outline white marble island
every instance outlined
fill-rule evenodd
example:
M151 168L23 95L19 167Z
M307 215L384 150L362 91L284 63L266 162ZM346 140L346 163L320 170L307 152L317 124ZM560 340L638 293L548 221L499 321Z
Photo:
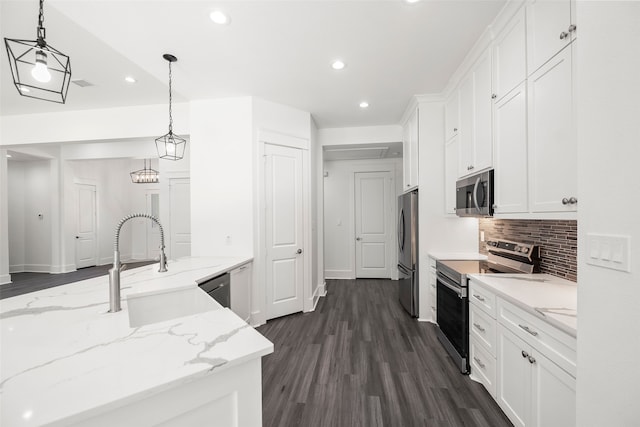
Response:
M15 297L0 301L0 426L70 425L202 425L202 420L215 420L216 424L250 426L261 424L261 357L273 351L273 344L228 309L224 309L197 287L196 280L213 277L251 260L244 258L202 258L192 257L169 263L167 273L157 273L157 264L122 272L122 312L108 313L108 278L104 276ZM135 327L130 326L128 297L163 294L175 290L190 292L203 299L199 304L206 304L206 311Z

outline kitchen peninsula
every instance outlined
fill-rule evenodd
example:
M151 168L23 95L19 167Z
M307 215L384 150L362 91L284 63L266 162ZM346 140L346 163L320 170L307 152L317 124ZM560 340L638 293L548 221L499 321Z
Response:
M63 425L201 425L214 419L221 425L261 425L261 357L273 352L273 344L228 309L223 308L197 287L197 282L213 277L252 261L246 258L216 257L191 257L168 263L169 272L159 273L157 264L122 272L122 312L109 313L108 277L104 276L2 300L0 304L0 320L2 353L0 376L0 424L4 426ZM175 314L159 318L153 316L153 307L159 300L182 306L176 311L173 306L161 311ZM133 307L133 300L144 304Z

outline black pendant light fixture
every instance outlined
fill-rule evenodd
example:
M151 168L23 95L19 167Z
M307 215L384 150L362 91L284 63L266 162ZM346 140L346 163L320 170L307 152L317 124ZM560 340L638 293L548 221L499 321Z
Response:
M155 140L159 158L173 160L179 160L183 158L186 145L186 140L173 133L172 128L172 81L171 64L177 61L176 57L170 54L164 54L163 58L168 61L169 65L169 132Z
M137 184L158 183L159 181L159 172L151 168L151 163L149 160L149 168L147 168L146 159L144 161L144 168L140 170L134 171L130 173L131 178L132 182Z
M44 19L43 10L43 0L39 0L39 14L36 40L4 39L14 83L19 93L23 96L59 103L65 104L71 76L70 58L45 42L46 33L43 23Z

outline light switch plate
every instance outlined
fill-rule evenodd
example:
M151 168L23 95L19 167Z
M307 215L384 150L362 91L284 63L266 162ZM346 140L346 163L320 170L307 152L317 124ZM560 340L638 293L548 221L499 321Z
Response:
M630 253L631 241L630 236L610 235L591 233L587 233L587 264L628 272L630 272Z

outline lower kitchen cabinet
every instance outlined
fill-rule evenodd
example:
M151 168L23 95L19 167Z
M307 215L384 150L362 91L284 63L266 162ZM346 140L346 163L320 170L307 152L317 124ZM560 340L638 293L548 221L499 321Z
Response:
M250 322L251 310L251 290L252 268L252 263L247 263L231 271L230 296L231 310L246 322Z
M521 339L503 325L499 323L497 339L497 402L508 417L515 426L566 427L576 425L576 395L575 391L576 381L574 377L559 367L553 362Z

